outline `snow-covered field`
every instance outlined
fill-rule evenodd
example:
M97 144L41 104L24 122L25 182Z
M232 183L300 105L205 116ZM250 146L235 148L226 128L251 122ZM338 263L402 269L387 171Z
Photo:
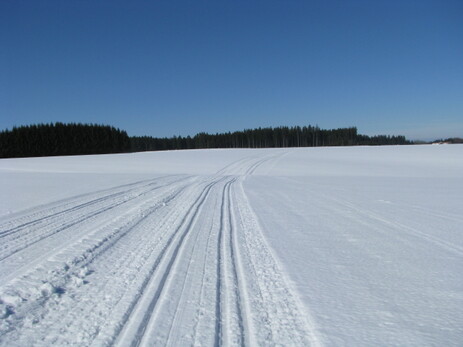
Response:
M143 346L281 345L290 346L374 346L378 345L461 346L463 341L463 145L441 146L362 147L242 150L200 150L111 155L0 160L0 346L92 345Z

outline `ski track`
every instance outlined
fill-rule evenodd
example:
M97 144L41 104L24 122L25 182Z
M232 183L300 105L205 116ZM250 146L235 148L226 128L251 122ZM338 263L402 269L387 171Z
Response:
M271 164L285 153L273 153L264 157L251 156L235 161L211 176L165 176L84 195L36 208L0 221L0 346L44 346L55 345L106 346L253 345L322 345L315 323L303 307L267 243L243 190L242 182L265 164Z
M58 252L63 242L63 237L67 241L63 245L67 245L69 241L76 240L83 237L93 229L99 229L101 225L104 225L114 218L114 214L110 213L105 213L117 208L122 209L136 208L140 206L140 202L149 201L151 200L145 196L159 189L167 188L171 184L165 184L154 187L144 188L134 193L132 190L127 198L115 201L111 198L105 199L99 199L104 205L96 210L91 208L84 211L80 211L75 217L70 211L70 221L67 221L63 216L59 215L56 220L51 221L46 227L38 226L34 229L26 231L18 235L8 237L4 242L0 250L0 278L3 283L14 277L18 277L23 269L27 270L32 265L40 260L48 257L54 253ZM130 202L134 203L130 206L126 206ZM96 218L101 216L101 220Z

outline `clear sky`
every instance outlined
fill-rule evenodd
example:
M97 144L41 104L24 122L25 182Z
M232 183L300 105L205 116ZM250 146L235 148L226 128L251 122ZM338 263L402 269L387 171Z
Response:
M403 134L412 139L428 139L463 135L463 0L315 1L208 1L34 0L0 0L0 128L43 122L87 122L109 124L127 130L130 135L150 135L154 136L193 135L199 131L218 132L265 126L318 124L322 129L356 125L365 134Z

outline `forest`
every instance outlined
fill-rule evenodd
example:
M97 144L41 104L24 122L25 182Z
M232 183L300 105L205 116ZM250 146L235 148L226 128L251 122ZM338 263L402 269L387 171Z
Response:
M394 136L386 135L370 136L358 134L357 128L353 127L324 130L316 126L270 127L223 133L210 134L202 132L192 137L188 136L184 137L178 136L159 138L148 136L137 136L129 137L125 131L106 125L71 123L51 123L16 127L11 130L0 131L0 158L98 154L185 149L220 148L258 148L291 147L344 146L367 145L397 145L412 144L403 136Z
M403 136L392 136L386 135L370 136L358 134L356 127L341 128L328 130L318 128L318 126L290 127L283 126L274 128L270 127L266 128L248 129L241 131L214 134L200 133L192 137L188 136L186 137L176 136L169 138L155 138L147 136L137 137L131 137L131 151L147 151L181 149L218 148L263 148L286 147L307 147L330 146L378 145L395 145L412 144Z
M57 156L70 155L101 154L127 152L130 148L130 139L126 132L109 126L90 124L80 124L72 123L68 124L58 123L52 124L43 124L15 127L11 130L5 130L0 133L0 158L21 157Z

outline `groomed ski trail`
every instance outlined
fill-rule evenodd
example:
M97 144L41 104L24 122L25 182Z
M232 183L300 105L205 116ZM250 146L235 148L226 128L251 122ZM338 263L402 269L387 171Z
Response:
M274 154L263 157L247 157L225 167L212 176L167 176L89 194L46 206L0 222L0 236L4 241L0 249L0 346L39 346L60 345L103 346L176 346L182 345L209 346L273 345L318 346L323 345L315 323L300 301L263 236L261 228L246 197L242 182L265 164L277 160L283 153Z

